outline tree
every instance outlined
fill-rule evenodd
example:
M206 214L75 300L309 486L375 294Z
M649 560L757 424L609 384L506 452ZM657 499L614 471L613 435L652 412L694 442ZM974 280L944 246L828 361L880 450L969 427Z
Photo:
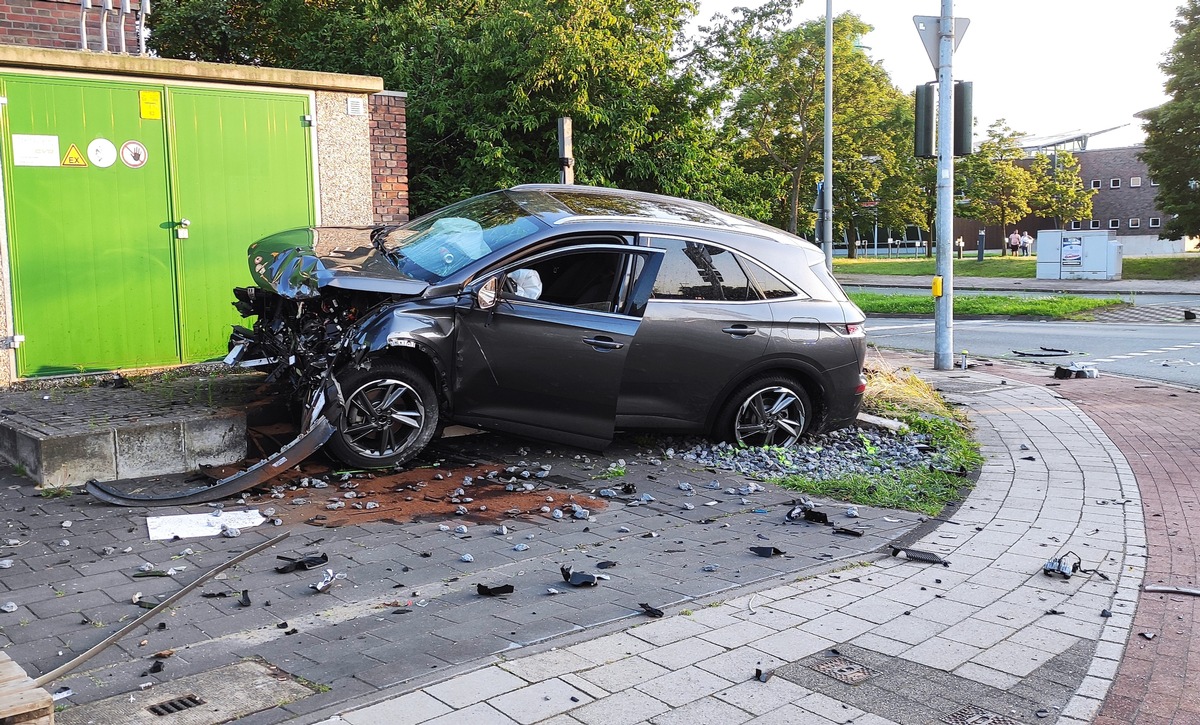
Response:
M1147 165L1151 177L1158 183L1157 205L1169 216L1160 233L1160 238L1173 239L1200 234L1200 0L1186 0L1180 8L1180 14L1173 24L1178 36L1161 67L1167 77L1165 87L1169 101L1144 113L1146 136L1145 147L1140 157Z
M987 225L1000 225L1003 234L1009 223L1014 223L1030 213L1029 201L1035 189L1033 178L1029 172L1014 163L1024 155L1017 143L1022 134L1017 134L1000 118L989 127L986 141L982 141L977 152L963 159L956 172L965 200L958 208L959 215L965 218L978 220ZM1002 256L1006 250L1002 245Z
M1088 219L1092 216L1092 198L1097 190L1085 188L1079 173L1079 163L1073 154L1065 151L1056 151L1053 156L1042 153L1035 154L1029 170L1034 186L1030 199L1030 208L1035 215L1055 220L1056 227L1070 222Z
M724 123L745 167L763 175L774 176L786 193L772 221L793 232L809 226L811 213L804 209L821 175L824 103L824 20L811 21L789 29L781 12L771 15L744 13L740 20L730 21L714 35L718 41L710 52L733 101ZM870 30L856 15L846 13L834 19L834 96L835 222L847 229L860 203L876 199L881 183L896 163L894 135L903 125L903 94L893 87L885 72L854 45L856 40Z

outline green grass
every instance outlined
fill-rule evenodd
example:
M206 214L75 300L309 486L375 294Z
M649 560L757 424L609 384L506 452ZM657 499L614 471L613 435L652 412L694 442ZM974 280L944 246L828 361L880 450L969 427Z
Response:
M1087 298L1075 296L1024 297L997 295L959 295L954 298L954 310L956 315L984 315L1029 316L1056 319L1081 319L1094 310L1124 304L1119 298ZM934 314L934 299L931 295L891 294L864 292L848 293L850 298L867 314Z
M1183 257L1160 257L1128 258L1123 260L1122 278L1127 280L1146 279L1165 280L1169 279L1190 280L1200 279L1200 256L1191 255ZM921 257L888 259L862 258L852 260L843 258L834 260L834 273L930 276L936 273L936 259ZM1036 277L1036 257L1009 257L987 256L982 263L971 256L953 260L955 276L1003 278L1027 278L1032 279Z
M907 369L893 369L880 359L868 364L868 387L864 403L865 410L874 414L902 421L915 433L929 435L929 443L945 455L944 470L906 469L890 474L871 475L857 474L826 480L814 480L799 476L788 476L777 482L784 487L813 495L864 505L909 510L935 516L949 503L959 499L961 490L970 485L970 481L952 470L971 471L982 465L983 459L970 435L971 428L965 416L947 405L938 393Z

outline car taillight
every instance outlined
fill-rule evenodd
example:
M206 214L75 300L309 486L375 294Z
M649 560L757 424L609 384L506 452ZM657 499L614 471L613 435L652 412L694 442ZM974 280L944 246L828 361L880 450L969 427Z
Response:
M838 335L844 337L860 337L865 335L865 324L861 323L848 323L846 324L830 324L827 326Z
M855 389L855 393L859 395L864 394L867 386L866 378L865 375L860 374L860 380L858 384Z

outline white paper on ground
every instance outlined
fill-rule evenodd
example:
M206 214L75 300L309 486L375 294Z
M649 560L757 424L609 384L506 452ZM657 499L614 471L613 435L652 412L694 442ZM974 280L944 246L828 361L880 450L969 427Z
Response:
M259 525L266 521L256 508L242 511L223 511L219 517L208 514L196 514L147 517L147 526L150 540L168 540L176 537L187 538L214 536L220 536L222 524L234 528L243 529Z

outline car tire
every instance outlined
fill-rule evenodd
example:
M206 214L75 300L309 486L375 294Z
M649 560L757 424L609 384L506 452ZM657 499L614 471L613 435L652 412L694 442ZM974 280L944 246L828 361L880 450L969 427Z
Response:
M329 451L346 464L358 468L384 468L407 462L425 448L439 428L439 405L434 387L425 375L407 363L375 361L368 370L351 370L338 377L346 405L335 432L329 440Z
M734 445L757 446L791 446L796 444L811 426L813 409L805 388L794 378L779 374L761 376L742 385L728 400L718 419L717 435Z

